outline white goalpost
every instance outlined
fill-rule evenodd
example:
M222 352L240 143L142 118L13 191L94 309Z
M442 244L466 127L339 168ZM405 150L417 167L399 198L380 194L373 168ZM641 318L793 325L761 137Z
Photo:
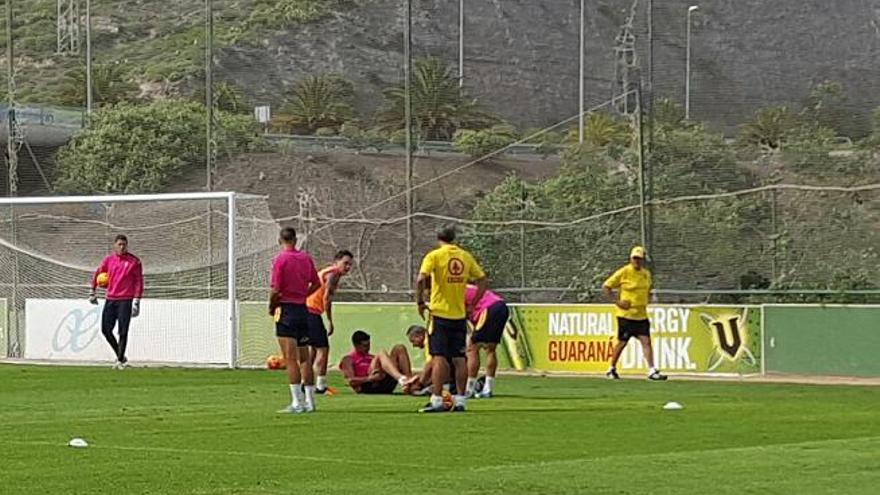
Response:
M101 332L101 306L91 306L87 300L91 277L103 257L109 253L116 234L127 235L131 252L140 258L144 268L145 288L140 316L132 321L127 354L133 363L178 365L237 366L240 359L239 302L264 300L270 261L276 250L278 227L271 215L265 197L224 192L200 193L0 198L0 358L26 362L99 363L112 361L113 355Z

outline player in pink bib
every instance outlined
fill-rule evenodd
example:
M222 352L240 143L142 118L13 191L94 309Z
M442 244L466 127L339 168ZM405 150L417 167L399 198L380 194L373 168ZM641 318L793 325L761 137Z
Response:
M410 381L413 374L409 356L404 346L400 345L395 345L390 352L381 351L376 355L370 354L370 335L361 330L357 330L351 335L353 350L340 361L339 368L350 387L358 394L392 394L398 385L404 386Z
M99 267L92 276L89 303L98 305L96 291L99 275L104 274L108 277L104 307L102 312L101 329L102 333L116 355L115 369L124 369L127 365L126 352L130 321L140 313L140 301L144 288L143 268L140 259L128 251L128 238L121 234L116 236L113 247L113 254L106 256ZM115 327L118 327L118 341L113 332Z
M469 397L486 398L492 397L497 367L497 360L496 349L501 339L509 318L509 309L503 298L488 289L479 300L475 300L479 289L473 285L467 285L465 295L465 300L468 313L468 318L474 329L467 347L467 364L468 370L467 393ZM486 377L485 384L477 391L477 378L480 367L480 349L486 349ZM517 338L514 332L513 338Z

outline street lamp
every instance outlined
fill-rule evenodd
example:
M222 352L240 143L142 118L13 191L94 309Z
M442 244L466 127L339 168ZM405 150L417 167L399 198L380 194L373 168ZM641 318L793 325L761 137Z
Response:
M685 117L688 121L690 117L690 91L691 69L691 36L692 14L698 10L700 6L693 5L688 8L687 15L686 58L685 107Z

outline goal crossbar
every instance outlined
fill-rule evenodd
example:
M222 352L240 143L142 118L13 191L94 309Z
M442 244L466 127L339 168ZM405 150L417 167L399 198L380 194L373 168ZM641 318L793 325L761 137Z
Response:
M191 193L134 194L128 195L71 196L16 197L10 197L0 198L0 205L60 204L83 203L105 203L128 202L191 200L227 200L233 197L246 199L251 198L264 198L264 196L237 193L233 192L193 192Z

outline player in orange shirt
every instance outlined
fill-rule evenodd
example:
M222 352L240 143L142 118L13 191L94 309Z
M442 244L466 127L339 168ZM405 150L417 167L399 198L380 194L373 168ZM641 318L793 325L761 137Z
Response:
M307 299L309 338L310 350L316 377L316 393L326 393L327 384L326 379L329 350L329 338L334 332L334 324L332 310L332 303L341 278L350 272L353 264L353 254L347 250L340 250L335 255L333 264L321 270L318 274L321 281L321 287ZM324 313L327 318L327 327L324 322Z

